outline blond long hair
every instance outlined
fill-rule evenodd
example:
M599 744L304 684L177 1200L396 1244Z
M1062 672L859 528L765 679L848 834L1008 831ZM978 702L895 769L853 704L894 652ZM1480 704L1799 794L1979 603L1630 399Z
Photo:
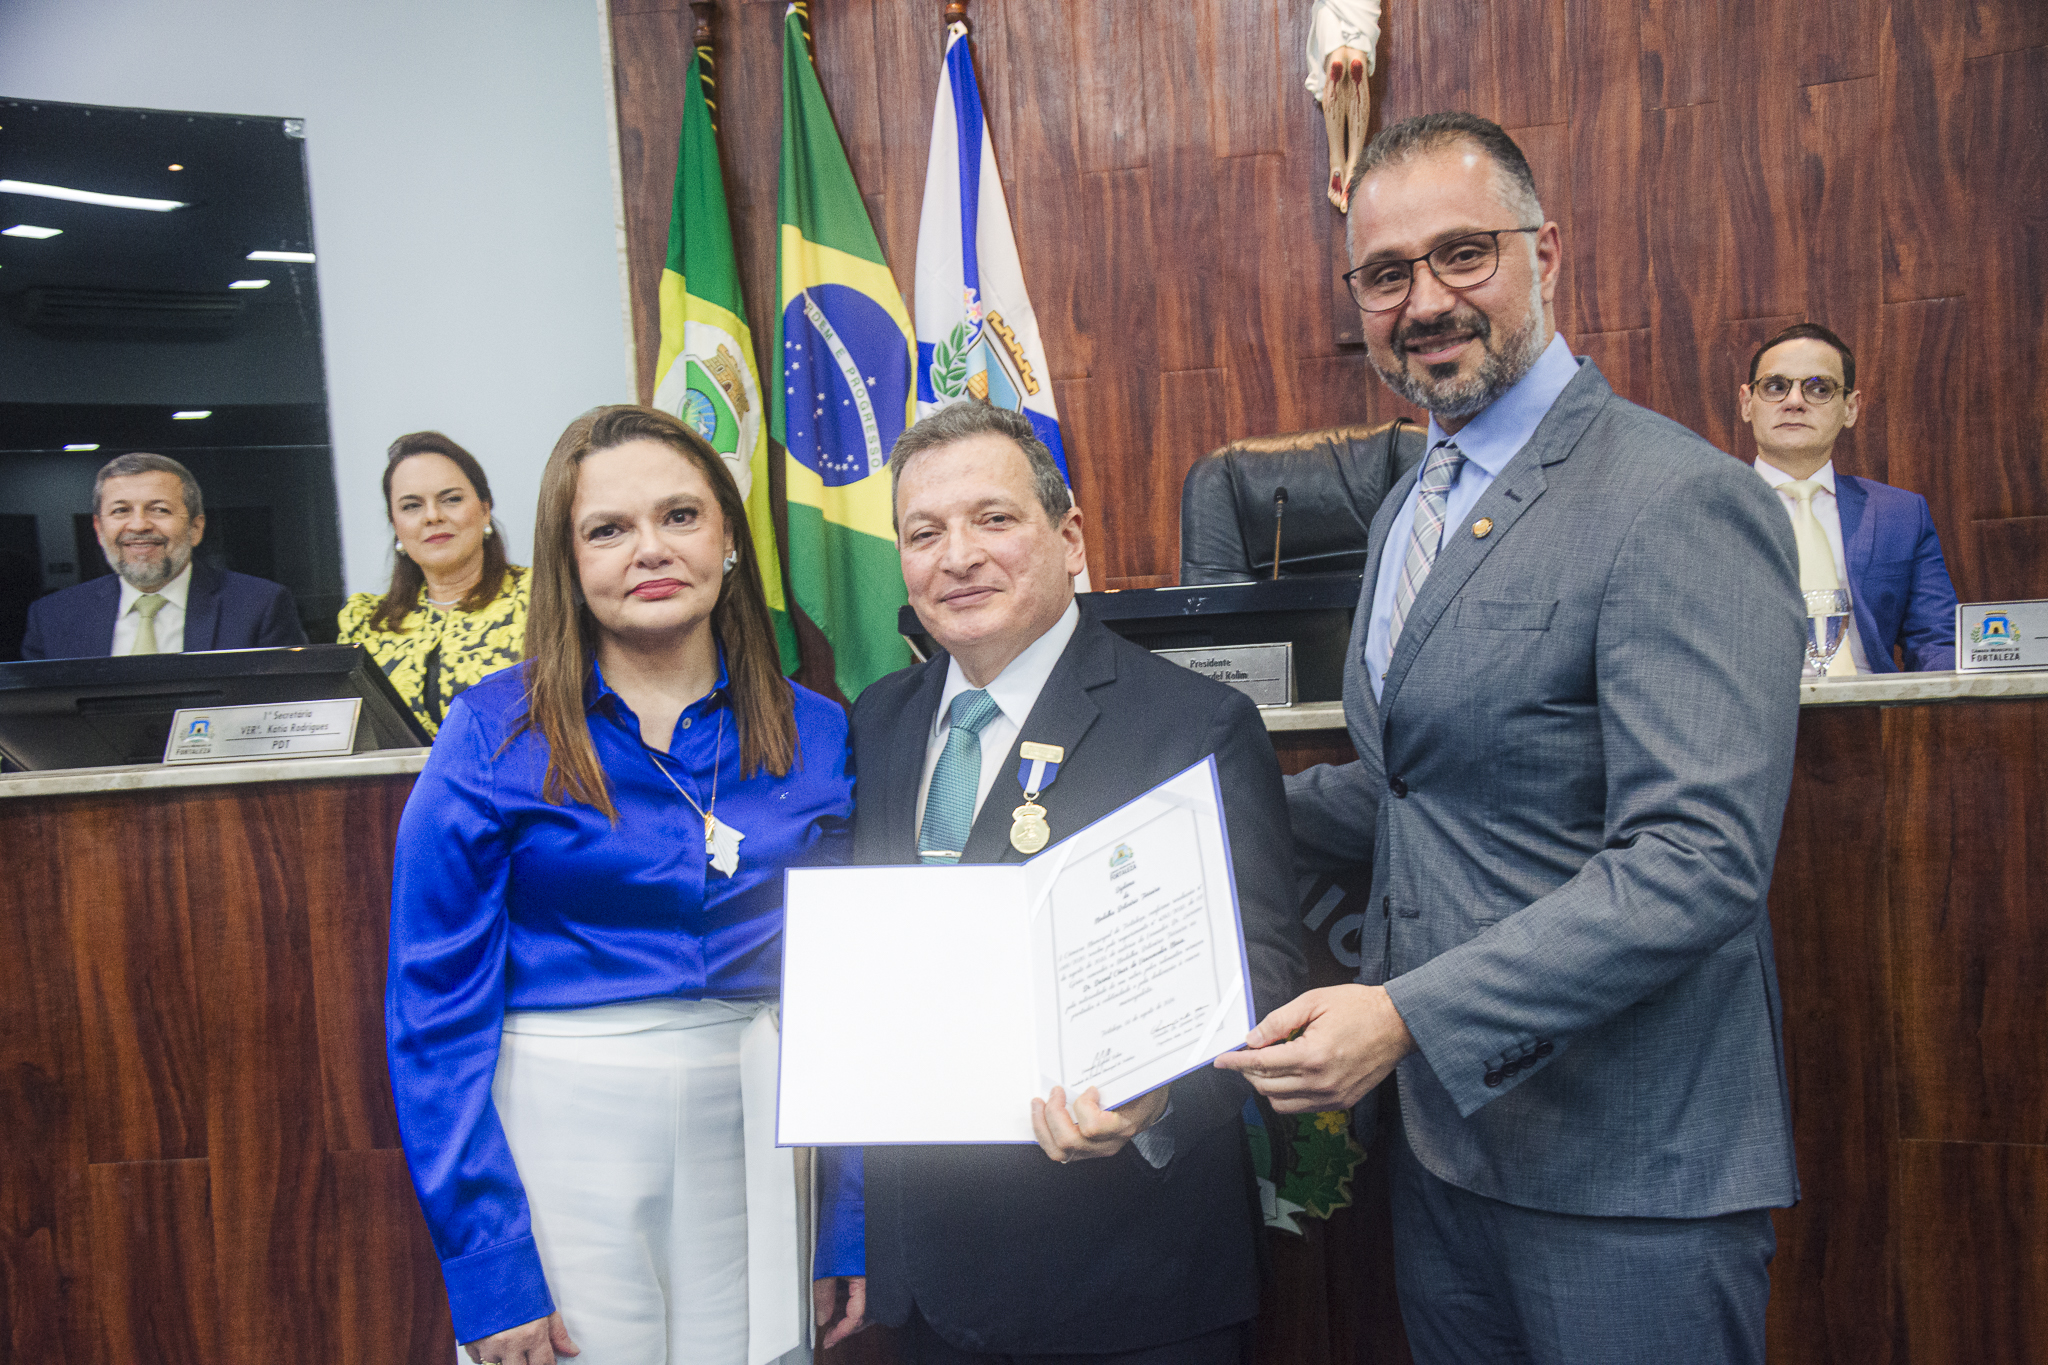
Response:
M744 778L764 768L785 776L795 761L797 744L792 687L780 672L777 645L739 491L726 464L696 433L668 413L632 404L593 408L571 423L556 444L542 476L535 524L531 592L525 644L527 711L513 735L538 730L550 748L542 795L551 805L573 800L592 805L616 823L618 816L591 737L585 709L585 685L596 656L600 628L582 598L573 542L572 514L583 460L590 454L644 438L666 445L694 464L712 488L738 554L737 564L724 578L709 624L723 648Z

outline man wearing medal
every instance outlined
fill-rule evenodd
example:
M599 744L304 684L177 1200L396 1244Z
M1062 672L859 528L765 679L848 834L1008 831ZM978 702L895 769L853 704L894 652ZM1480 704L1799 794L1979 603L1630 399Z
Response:
M1296 991L1305 966L1289 904L1291 841L1278 765L1256 709L1245 696L1124 642L1079 607L1071 580L1085 565L1081 522L1055 461L1023 415L970 401L941 410L904 433L891 455L899 552L911 606L943 653L868 687L854 707L856 863L1016 862L1100 818L1210 754L1217 760L1255 1005L1261 1014ZM904 1145L865 1149L866 1296L820 1281L820 1313L836 1341L868 1319L900 1327L903 1358L918 1365L1047 1358L1115 1365L1238 1365L1257 1306L1256 1236L1260 1225L1241 1122L1250 1089L1237 1077L1206 1068L1110 1111L1093 1092L1026 1097L1039 1145ZM942 1092L905 1102L944 1105Z

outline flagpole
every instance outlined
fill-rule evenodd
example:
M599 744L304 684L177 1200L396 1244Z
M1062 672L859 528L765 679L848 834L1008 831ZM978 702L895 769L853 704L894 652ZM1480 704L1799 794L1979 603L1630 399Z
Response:
M942 0L943 13L942 20L943 25L949 28L953 23L967 24L967 13L969 0Z
M695 22L692 44L700 63L700 76L709 113L714 137L719 133L719 114L715 70L714 26L716 14L716 0L690 0Z

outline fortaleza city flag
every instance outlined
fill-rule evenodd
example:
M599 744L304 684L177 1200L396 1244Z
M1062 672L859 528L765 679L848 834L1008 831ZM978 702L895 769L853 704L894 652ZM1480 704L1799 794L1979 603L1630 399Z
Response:
M766 422L751 335L742 299L715 133L704 87L703 53L693 56L685 77L684 104L666 265L660 283L661 340L653 405L684 420L727 461L747 510L749 538L760 569L785 674L799 667L796 638L788 612L771 511Z
M887 454L912 418L910 319L880 247L824 99L803 27L804 5L793 2L786 13L783 70L783 123L779 193L778 317L775 349L781 371L771 384L773 433L786 449L790 582L796 601L828 638L834 654L836 682L846 698L912 660L896 621L906 596L893 534Z
M1026 291L1008 210L987 129L965 24L951 25L936 104L919 232L915 282L918 416L924 416L952 403L972 399L1023 413L1051 452L1072 489L1047 362L1034 311ZM1076 590L1088 591L1086 570L1075 581Z

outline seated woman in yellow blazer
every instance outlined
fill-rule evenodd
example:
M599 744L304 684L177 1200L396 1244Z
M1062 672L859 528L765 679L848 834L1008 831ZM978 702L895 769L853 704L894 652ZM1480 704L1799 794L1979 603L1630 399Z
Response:
M428 732L435 735L454 697L492 673L520 662L524 650L529 594L529 570L509 563L502 534L493 519L488 478L475 458L445 435L429 431L402 436L390 447L383 483L389 519L396 533L396 560L387 592L353 594L339 613L339 642L364 644Z

